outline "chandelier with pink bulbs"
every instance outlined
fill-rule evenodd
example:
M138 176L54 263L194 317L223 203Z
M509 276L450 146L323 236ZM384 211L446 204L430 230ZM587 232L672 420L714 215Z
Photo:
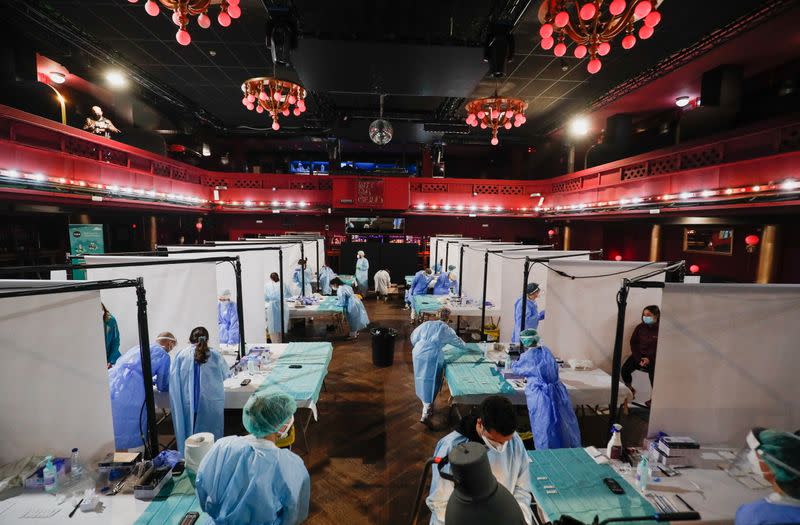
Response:
M496 95L492 97L473 100L466 105L467 114L466 123L473 127L480 126L481 129L490 129L492 134L491 145L499 144L498 134L499 128L509 129L520 126L526 122L525 111L529 105L523 100L509 97L500 97Z
M588 0L543 0L539 11L541 47L546 50L552 49L556 57L564 56L567 50L567 37L577 44L573 51L575 57L581 59L588 55L587 71L593 75L600 71L602 63L599 57L607 55L611 50L611 41L621 33L626 33L621 42L623 49L631 49L636 43L635 28L636 22L643 21L636 33L641 40L649 39L654 33L654 29L661 20L661 14L656 10L662 0Z
M230 26L232 19L238 19L241 15L240 0L157 0L147 0L145 4L145 11L152 16L158 16L160 12L159 3L167 9L173 11L172 20L179 28L176 34L176 39L178 43L185 46L190 44L191 37L187 29L191 16L197 16L197 24L205 30L211 26L211 19L207 12L211 5L219 5L220 10L217 16L217 21L220 26L226 27ZM139 0L127 0L131 3L137 3Z
M266 112L273 118L272 129L276 131L280 130L279 117L283 116L287 117L291 114L298 116L306 111L306 90L301 86L292 82L271 77L257 77L246 80L241 87L244 95L241 102L249 110L254 110L258 113Z

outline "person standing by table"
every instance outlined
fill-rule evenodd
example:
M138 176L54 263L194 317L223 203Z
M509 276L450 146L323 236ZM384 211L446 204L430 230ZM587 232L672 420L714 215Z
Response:
M540 338L536 330L525 330L519 335L523 345L527 349L511 367L511 371L527 378L525 393L535 447L537 450L561 448L576 448L581 446L581 439L578 421L569 395L559 376L559 366L551 352L547 347L540 345Z
M307 259L300 259L293 273L293 283L297 291L298 289L298 295L309 296L312 294L312 276L311 271L307 267Z
M481 444L487 448L487 457L493 475L514 497L521 510L526 524L530 525L533 521L531 508L532 492L528 455L522 440L516 431L517 425L514 407L508 398L494 394L483 400L478 408L477 415L470 414L462 418L455 430L440 440L435 449L434 457L445 457L458 445L469 442ZM430 525L441 525L445 523L447 505L454 488L453 483L441 477L437 468L433 468L430 492L426 502L431 511ZM449 465L442 469L451 474Z
M337 298L336 306L343 308L344 313L347 318L349 326L349 339L355 339L358 335L358 331L366 327L370 322L364 306L362 302L354 293L351 286L343 284L343 282L337 277L331 280L331 288L336 292Z
M211 432L217 440L224 436L224 404L225 400L224 381L229 376L229 368L221 354L208 346L209 333L205 327L196 327L191 332L189 339L191 345L180 351L173 362L170 371L170 401L178 453L183 454L185 441L190 436L199 432Z
M416 295L423 295L427 294L428 286L431 281L434 277L433 272L430 268L426 268L416 273L406 294L406 302L412 309L411 315L412 319L415 317L415 313L413 309L413 297Z
M737 511L735 517L735 525L779 525L800 524L800 435L777 430L756 428L748 436L748 459L755 475L772 485L773 492L763 499L743 505Z
M105 339L105 344L107 360L107 365L109 368L115 365L117 361L121 356L119 351L120 343L120 333L118 328L118 324L115 318L101 302Z
M284 285L283 296L284 301L283 326L283 330L281 326L281 284L279 275L275 272L270 273L270 281L266 284L265 291L265 299L267 318L267 329L271 343L277 344L282 342L282 334L288 331L289 323L289 310L285 300L292 295Z
M138 345L129 350L117 360L116 365L109 370L109 383L116 450L124 450L144 446L143 437L147 435L147 415L142 409L145 402L144 382L140 349ZM170 353L178 342L171 332L162 332L156 338L154 343L150 345L150 360L154 386L160 392L168 392L170 375Z
M319 283L320 293L323 295L331 295L332 291L330 285L330 281L335 277L337 277L337 275L331 268L324 264L320 269L319 276Z
M433 290L433 295L449 295L453 286L457 282L455 273L451 271L449 272L442 272L436 280Z
M218 319L219 343L227 345L238 345L240 341L239 322L237 307L236 303L231 301L231 294L230 290L226 289L219 294L218 301Z
M356 285L358 293L365 299L368 289L368 279L369 261L366 259L364 251L359 250L357 253L357 257L355 273Z
M537 331L539 322L545 319L545 311L539 312L536 300L540 295L541 291L538 283L528 283L526 287L526 293L524 297L520 297L515 303L514 310L514 327L511 340L512 343L519 343L520 326L522 323L522 306L524 300L525 302L525 320L523 330L532 329Z
M630 389L635 397L635 390L632 386L632 373L636 370L648 372L651 388L653 384L659 328L660 314L659 306L651 305L644 308L641 318L642 322L635 328L630 340L631 354L622 365L621 372L621 377L626 386Z
M270 524L295 525L303 522L308 516L310 493L310 476L301 458L292 451L278 448L276 443L288 435L294 421L294 414L297 408L295 401L284 393L255 392L248 400L243 409L242 421L249 435L225 437L215 443L201 463L196 477L196 492L202 510L211 516L215 525Z
M443 308L440 312L440 320L433 320L424 322L411 333L410 341L413 346L412 359L414 373L415 393L422 403L422 411L420 422L427 423L433 412L435 399L438 394L442 384L444 367L444 347L448 344L462 349L466 345L447 323L450 313L449 308Z
M391 283L391 278L389 273L387 269L382 269L375 273L374 278L375 290L378 298L388 298L389 290Z

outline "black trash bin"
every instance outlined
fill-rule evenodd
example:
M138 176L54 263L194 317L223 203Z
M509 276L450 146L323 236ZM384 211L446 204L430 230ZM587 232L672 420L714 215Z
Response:
M378 367L385 367L392 366L394 357L394 349L397 331L391 328L379 327L375 327L370 330L372 337L372 360L374 365Z

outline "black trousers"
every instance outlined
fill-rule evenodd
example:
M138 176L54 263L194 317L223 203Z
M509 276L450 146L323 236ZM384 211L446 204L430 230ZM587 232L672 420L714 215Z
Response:
M639 360L632 355L626 359L621 368L621 378L626 385L632 385L632 373L636 370L644 371L648 373L650 382L652 388L654 376L654 366L652 362L643 367L639 365Z

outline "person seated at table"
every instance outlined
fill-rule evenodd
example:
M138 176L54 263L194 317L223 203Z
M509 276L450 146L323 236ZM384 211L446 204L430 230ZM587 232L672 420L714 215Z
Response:
M332 291L331 292L330 281L338 275L327 265L323 265L320 269L319 274L319 281L320 293L323 295L331 295Z
M449 272L442 272L436 280L434 285L433 292L434 295L446 295L450 294L452 287L458 282L455 273L451 270L455 268L451 266Z
M576 448L581 446L580 430L575 412L568 391L559 378L559 366L551 352L548 348L539 344L540 338L536 330L525 330L519 335L523 346L527 349L511 367L511 372L527 377L527 383L525 391L534 443L536 450L560 448Z
M422 411L420 422L427 423L433 412L435 398L438 394L443 380L444 360L444 348L447 344L460 348L465 347L465 343L447 323L451 312L448 308L443 308L440 312L440 320L432 320L423 322L411 334L410 341L413 346L412 359L414 373L415 393L422 403Z
M224 436L224 380L229 376L229 367L220 353L208 346L209 333L205 327L196 327L191 331L189 339L191 344L177 354L170 369L170 401L172 412L172 417L178 452L183 455L185 439L192 435L201 432L212 432L216 440Z
M312 281L313 277L311 272L307 267L307 259L300 259L293 272L292 281L294 288L298 293L295 295L310 296L312 293Z
M283 331L281 327L281 289L280 276L275 272L270 273L270 280L265 287L265 297L267 320L267 329L271 343L277 344L282 342L282 334L288 331L289 323L289 311L285 301L291 296L290 291L284 285L283 294L284 305L283 318Z
M545 311L539 312L536 300L540 294L540 286L536 283L528 283L526 286L526 293L524 297L520 297L515 303L514 310L514 327L511 340L512 343L519 343L519 335L522 318L522 309L523 301L525 301L525 318L523 330L528 329L536 330L540 321L544 320L545 316Z
M343 308L345 316L346 316L350 327L349 338L354 340L358 335L358 331L366 327L370 322L365 308L361 300L354 293L351 286L343 284L340 278L337 277L331 280L331 287L336 292L337 298L336 306Z
M468 442L480 443L487 447L487 456L493 475L515 498L522 512L526 524L532 524L531 499L531 485L528 455L522 440L516 431L517 423L513 405L508 398L493 394L481 402L475 415L470 414L462 418L455 430L440 440L434 451L434 457L446 457L455 446ZM443 525L445 521L447 504L454 488L453 482L441 478L438 469L434 468L432 474L431 488L426 503L431 511L430 525ZM450 470L449 465L443 468L449 474Z
M365 252L360 249L357 253L357 259L355 267L355 283L358 292L362 297L366 297L368 289L368 279L369 261L365 256Z
M389 288L391 284L391 278L388 270L384 268L375 273L374 278L375 290L378 298L382 298L387 299L389 292Z
M631 354L624 362L621 369L621 377L626 386L630 389L635 397L635 390L632 385L632 375L635 370L647 372L652 388L653 382L659 329L660 311L659 306L651 305L644 308L641 318L642 322L635 328L630 340Z
M118 328L118 324L115 318L107 309L103 303L101 303L103 323L104 323L105 343L107 361L107 365L109 368L115 364L121 355L119 351L120 343L120 333Z
M800 524L800 435L778 430L756 428L748 436L748 459L755 475L770 483L773 491L765 498L741 506L737 511L735 517L735 525L777 525Z
M236 303L231 301L231 294L230 290L226 289L219 294L218 301L218 315L219 343L227 345L238 345L240 341L239 322L237 307Z
M123 450L144 446L143 436L147 436L147 415L142 409L145 402L144 382L140 349L138 345L129 350L117 360L116 364L108 372L116 450ZM178 342L171 332L161 332L150 346L150 360L153 383L159 392L169 392L170 360L169 354Z
M278 448L276 442L286 437L292 427L297 406L294 400L284 393L255 392L248 400L243 409L242 420L245 428L250 434L246 436L229 436L216 441L200 465L196 480L196 491L201 509L212 517L214 525L269 524L293 525L303 522L308 516L310 493L310 476L301 458L289 450Z

